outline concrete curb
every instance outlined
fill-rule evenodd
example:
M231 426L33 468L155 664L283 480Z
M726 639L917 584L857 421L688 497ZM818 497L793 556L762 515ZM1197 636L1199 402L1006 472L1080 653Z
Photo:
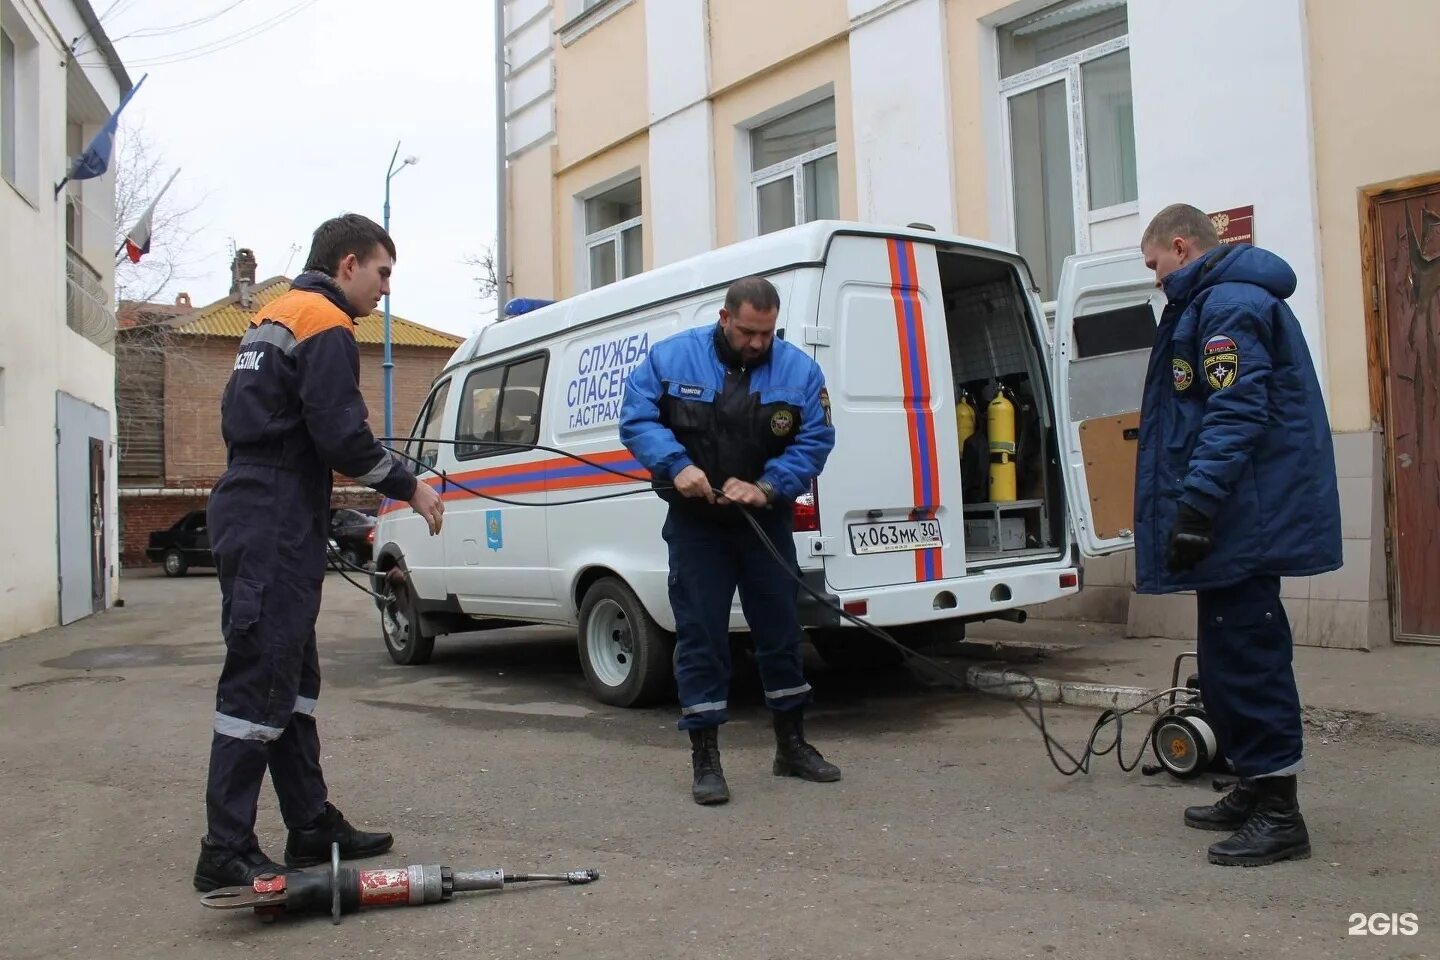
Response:
M978 692L1020 698L1038 696L1044 703L1107 709L1131 709L1153 696L1158 691L1143 687L1032 677L1010 670L973 666L966 670L967 685ZM1168 703L1168 699L1148 704L1136 712L1158 714L1162 703Z

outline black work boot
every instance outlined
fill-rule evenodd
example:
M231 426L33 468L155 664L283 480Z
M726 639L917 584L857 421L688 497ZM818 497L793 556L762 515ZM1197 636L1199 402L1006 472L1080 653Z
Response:
M1253 781L1243 778L1237 781L1233 789L1212 805L1187 807L1184 812L1184 823L1192 828L1214 831L1237 831L1255 810L1260 794Z
M1297 784L1295 776L1258 778L1252 782L1259 795L1255 810L1240 829L1231 837L1209 847L1208 859L1213 864L1239 866L1262 866L1289 859L1308 859L1311 855L1308 832L1297 802Z
M296 868L331 862L331 843L340 843L340 855L343 860L351 860L381 854L392 848L393 838L390 833L372 833L358 830L349 823L337 808L326 801L324 811L311 825L300 829L291 829L288 833L285 855L285 863Z
M202 839L201 850L194 872L194 886L196 890L207 893L223 887L250 886L257 876L269 873L278 874L297 873L272 860L258 848L240 852L214 844L207 838Z
M836 766L826 761L816 749L804 739L803 724L803 709L798 708L788 711L773 711L773 723L776 739L776 754L771 772L776 776L791 776L815 782L833 782L841 779L841 770Z
M722 804L729 801L730 795L721 764L718 746L718 729L713 727L689 730L692 747L692 760L693 776L692 797L697 804L705 805Z

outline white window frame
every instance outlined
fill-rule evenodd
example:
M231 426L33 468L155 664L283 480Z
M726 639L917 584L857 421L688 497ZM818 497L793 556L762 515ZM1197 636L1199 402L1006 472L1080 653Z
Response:
M623 235L626 230L641 227L642 259L643 264L643 226L644 216L642 211L641 215L587 235L585 239L585 257L584 268L587 290L597 289L593 283L593 278L590 273L591 267L590 253L594 248L613 242L615 259L615 282L626 278L624 271L624 257L626 240Z
M794 226L808 222L805 209L806 165L838 153L838 130L837 140L823 146L764 168L751 174L751 202L753 221L758 236L760 225L759 191L761 187L788 178L793 179ZM749 135L754 136L755 131L751 130Z
M839 103L834 84L827 83L778 104L734 125L733 145L736 175L732 185L737 234L741 238L759 237L758 187L790 174L791 165L807 162L838 151L839 125ZM837 106L836 141L804 154L757 170L753 166L753 137L760 127L826 100L835 100ZM796 180L796 204L803 204L803 180ZM797 219L797 224L805 221Z
M613 240L615 244L616 267L615 274L617 282L625 278L623 271L624 257L624 240L621 233L637 226L641 228L641 264L644 271L644 230L643 173L640 169L632 168L625 172L595 184L574 197L574 248L576 257L575 274L581 292L597 289L593 284L590 269L590 249ZM618 224L606 227L591 233L587 232L588 216L588 203L632 182L640 184L642 199L641 214Z
M13 65L15 88L13 92L14 112L8 119L12 132L15 167L13 177L0 177L0 181L9 185L28 205L38 210L41 187L39 163L40 141L40 50L39 41L29 24L7 0L0 0L0 19L11 42L14 55Z
M1071 186L1076 255L1091 252L1091 228L1097 224L1138 214L1138 199L1096 210L1090 209L1082 66L1090 62L1129 49L1131 36L1127 34L999 80L1000 108L1000 137L1004 168L1002 178L1012 245L1018 245L1018 227L1016 220L1010 99L1054 83L1064 83L1068 110ZM995 27L993 38L995 46L994 62L998 73L1000 34L1006 24ZM1047 310L1053 310L1053 302L1046 302Z

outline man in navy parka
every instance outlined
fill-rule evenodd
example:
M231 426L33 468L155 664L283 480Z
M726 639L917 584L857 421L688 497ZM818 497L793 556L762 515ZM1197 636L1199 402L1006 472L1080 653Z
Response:
M1221 752L1240 778L1235 788L1213 806L1188 808L1183 819L1192 828L1235 832L1208 850L1213 864L1254 866L1310 856L1309 836L1297 802L1296 774L1303 769L1301 712L1292 664L1292 634L1280 596L1281 577L1306 577L1337 569L1342 561L1339 501L1331 433L1319 383L1301 327L1285 301L1296 289L1296 274L1278 255L1248 244L1221 245L1212 220L1195 207L1179 204L1161 210L1143 234L1142 250L1167 298L1148 367L1141 417L1135 502L1137 589L1142 593L1196 592L1198 611L1198 647L1201 694Z

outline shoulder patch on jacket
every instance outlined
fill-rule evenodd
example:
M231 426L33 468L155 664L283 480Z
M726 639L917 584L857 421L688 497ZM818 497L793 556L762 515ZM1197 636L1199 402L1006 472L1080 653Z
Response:
M353 338L354 332L354 323L349 316L320 294L299 290L291 290L277 298L263 311L257 314L251 325L256 326L266 320L283 325L301 342L326 331L337 327L344 328Z
M1213 391L1220 391L1232 385L1238 377L1240 358L1239 350L1234 341L1227 337L1219 336L1210 338L1206 343L1204 349L1205 355L1203 364L1207 382Z
M1186 360L1179 358L1172 358L1174 388L1176 392L1184 392L1194 383L1194 370Z

